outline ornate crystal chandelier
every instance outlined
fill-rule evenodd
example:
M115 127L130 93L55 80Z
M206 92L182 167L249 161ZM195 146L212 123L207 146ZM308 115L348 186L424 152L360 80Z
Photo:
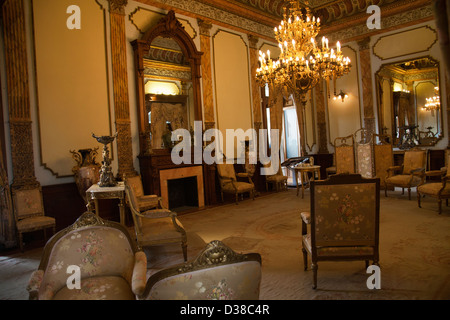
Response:
M426 103L424 107L425 110L427 111L438 110L440 107L439 86L434 88L435 92L435 95L432 97L426 98Z
M330 79L335 83L336 79L349 72L351 66L350 59L342 55L340 43L338 41L335 49L329 48L328 39L323 36L320 44L316 43L315 39L320 30L320 19L312 16L306 0L305 15L297 0L290 0L289 8L284 7L283 19L280 25L274 29L275 37L279 44L280 52L279 58L274 61L270 56L270 50L265 53L259 52L260 67L257 71L256 78L260 85L281 86L289 92L294 94L304 106L306 102L305 94L311 89L322 79L326 80L328 95Z

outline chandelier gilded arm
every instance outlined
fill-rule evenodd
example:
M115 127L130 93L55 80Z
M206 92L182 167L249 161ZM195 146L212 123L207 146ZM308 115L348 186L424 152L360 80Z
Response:
M320 30L320 19L311 15L310 9L306 7L306 13L303 14L298 1L290 1L290 8L284 8L283 19L278 27L274 28L275 36L280 50L280 54L278 60L273 60L270 55L270 50L266 53L260 52L260 66L257 70L256 78L261 86L268 84L272 86L283 86L288 89L291 93L299 95L304 95L318 83L322 79L327 81L327 89L329 89L329 80L335 81L338 78L349 72L351 65L350 58L342 56L341 45L337 42L336 49L330 48L326 37L322 37L321 45L317 43L315 39Z

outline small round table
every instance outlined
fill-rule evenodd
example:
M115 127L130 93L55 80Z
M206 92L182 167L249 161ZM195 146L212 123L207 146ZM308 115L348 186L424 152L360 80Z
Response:
M302 198L304 198L304 189L308 188L309 187L309 183L310 181L308 177L308 173L311 172L312 174L312 179L310 180L314 180L315 174L317 171L318 175L318 179L321 180L320 167L319 165L315 165L311 166L300 166L294 167L295 173L295 179L297 190L297 197L299 193L298 176L299 171L300 175L302 187Z

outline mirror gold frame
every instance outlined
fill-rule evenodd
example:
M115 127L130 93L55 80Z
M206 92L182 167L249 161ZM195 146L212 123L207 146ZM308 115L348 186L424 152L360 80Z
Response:
M442 101L440 93L433 93L435 87L439 88L440 70L440 65L438 60L429 56L421 57L383 64L375 75L376 81L378 124L378 130L380 134L386 134L392 137L393 146L402 149L408 148L414 145L421 146L433 146L444 136L443 119L443 112L441 107L433 110L425 108L425 95L436 95ZM413 139L414 143L405 145L405 137Z
M151 153L151 145L150 136L148 130L148 111L146 107L145 78L146 57L150 50L152 42L156 37L170 38L174 40L181 49L185 59L190 66L192 78L194 117L195 121L202 121L202 108L200 83L201 75L200 66L201 68L201 57L203 53L198 51L193 41L182 25L175 17L175 12L171 10L165 17L161 18L157 25L147 31L140 40L135 40L131 43L134 49L137 98L139 136L140 154L143 155Z

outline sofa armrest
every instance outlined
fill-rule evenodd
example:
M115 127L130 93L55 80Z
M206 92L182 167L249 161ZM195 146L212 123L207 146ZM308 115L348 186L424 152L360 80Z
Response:
M310 219L310 212L306 211L305 212L301 212L301 217L304 223L306 224L310 224L311 220Z
M44 271L42 270L37 270L32 273L32 274L28 283L27 288L26 288L29 293L29 300L38 300L39 296L39 292L43 279L44 275Z
M132 289L133 293L139 297L144 293L146 285L147 260L146 254L142 251L135 252L135 262L133 270L132 279Z

